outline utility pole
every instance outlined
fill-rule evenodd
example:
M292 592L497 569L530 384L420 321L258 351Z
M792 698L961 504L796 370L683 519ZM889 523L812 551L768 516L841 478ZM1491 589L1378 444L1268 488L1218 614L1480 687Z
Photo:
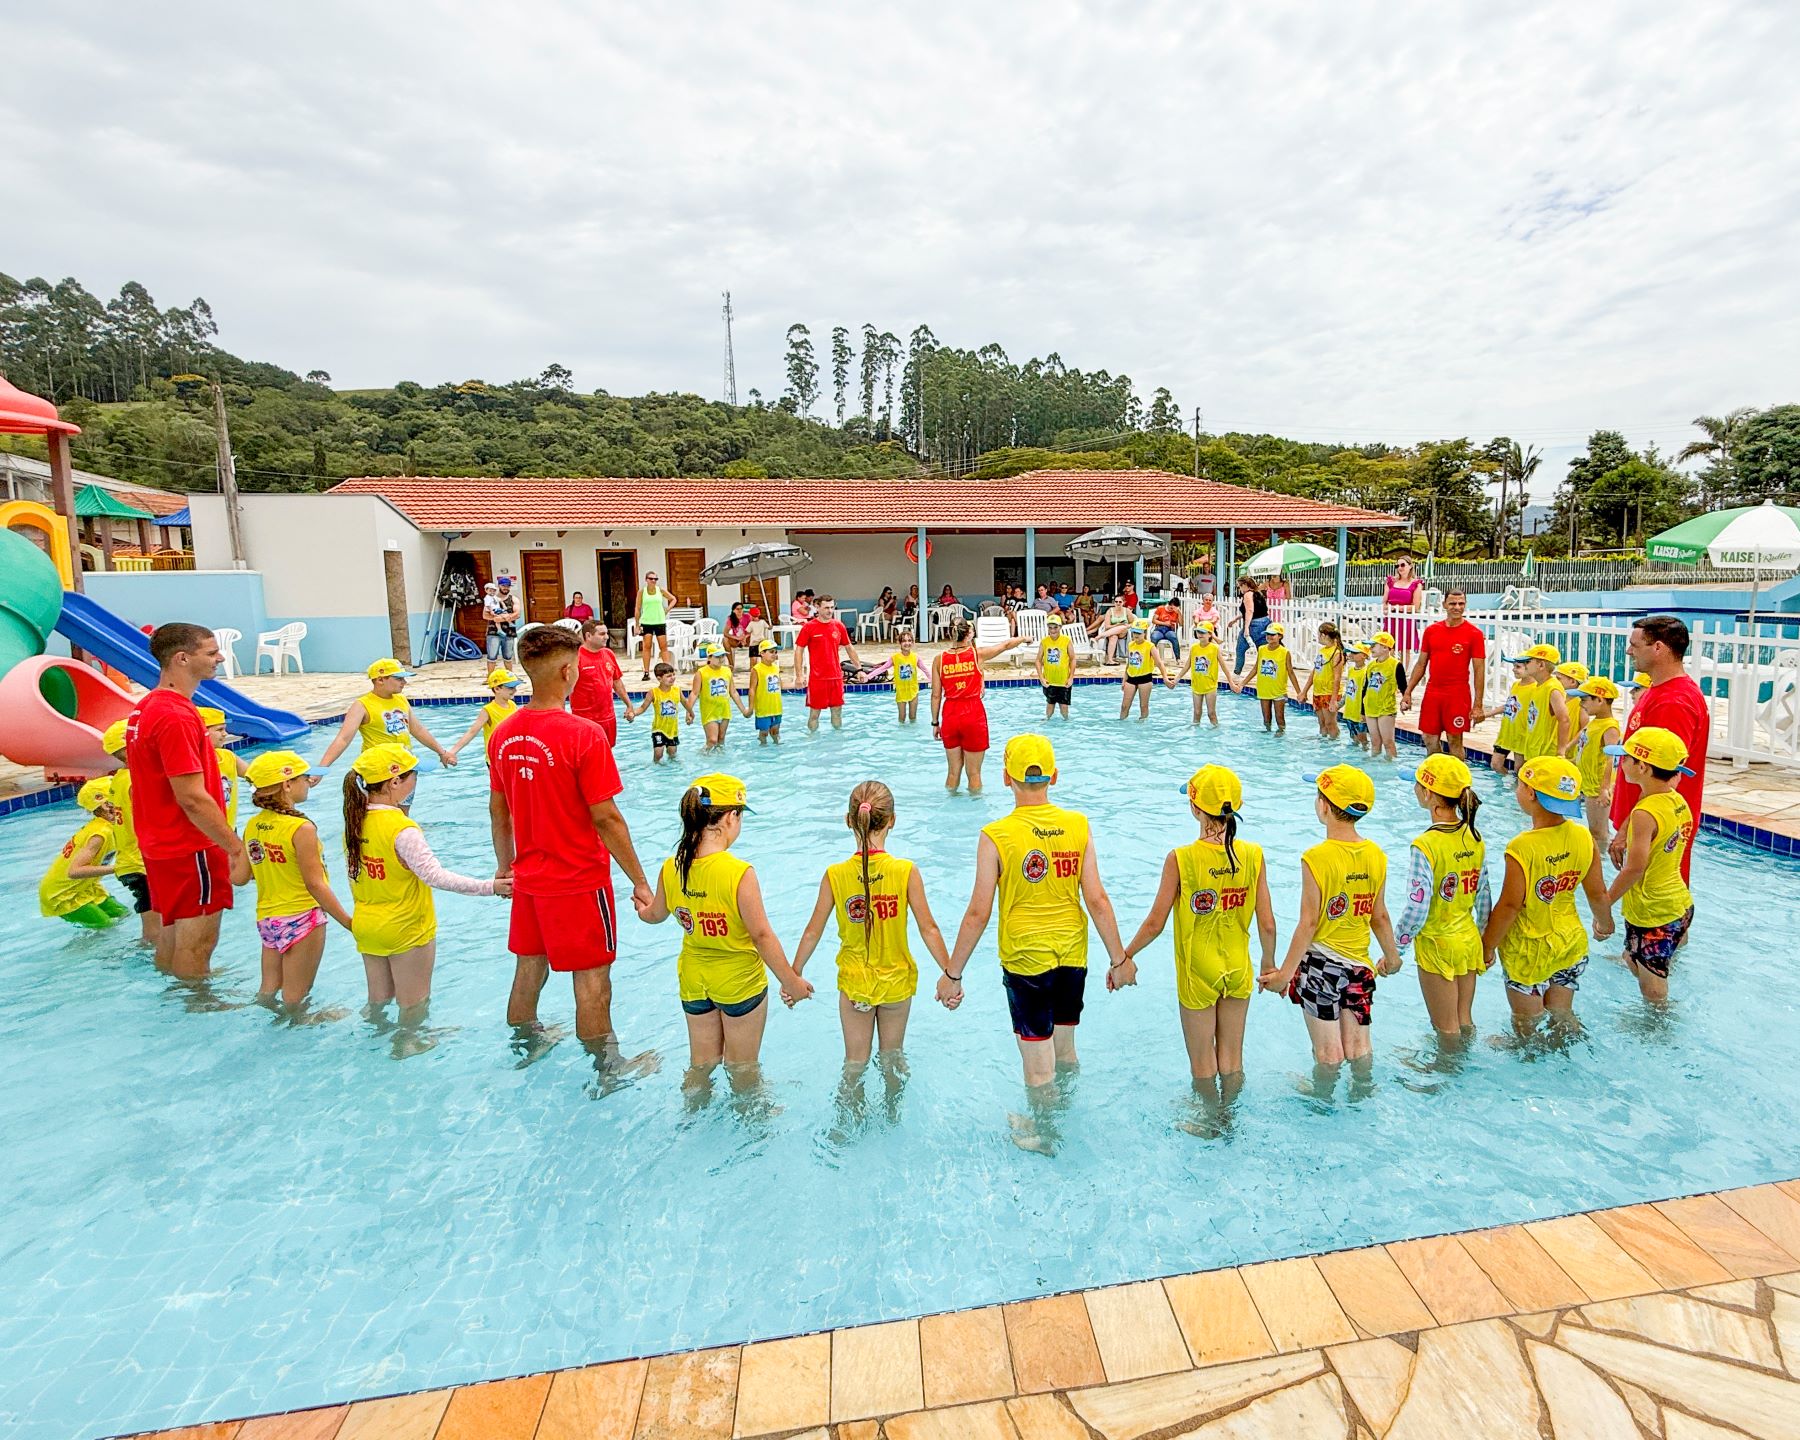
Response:
M1202 421L1202 408L1196 405L1194 413L1194 442L1195 448L1194 477L1197 481L1200 477L1200 429Z
M215 424L217 439L217 467L219 484L224 506L233 569L247 569L246 556L243 543L234 462L231 450L227 419L221 386L215 382L213 389L215 404Z
M726 403L736 406L738 401L732 334L733 312L731 295L728 290L722 293L724 303L722 311L726 332L724 356L724 398Z

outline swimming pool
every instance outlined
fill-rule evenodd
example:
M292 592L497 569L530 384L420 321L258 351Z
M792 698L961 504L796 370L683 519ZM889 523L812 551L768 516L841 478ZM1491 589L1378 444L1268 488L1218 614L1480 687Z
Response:
M211 993L197 996L160 978L123 933L75 936L35 916L35 879L77 818L73 805L1 821L0 1165L10 1177L0 1276L0 1426L25 1437L95 1435L456 1383L689 1346L753 1339L1769 1180L1800 1174L1791 1042L1798 1013L1790 937L1800 931L1800 865L1703 834L1695 867L1700 916L1666 1021L1650 1018L1623 970L1596 961L1577 1000L1587 1035L1569 1049L1524 1054L1478 1042L1456 1072L1433 1070L1430 1032L1409 963L1377 999L1373 1088L1323 1101L1301 1092L1312 1066L1298 1010L1270 996L1252 1004L1246 1051L1248 1082L1225 1134L1197 1136L1165 938L1142 959L1140 987L1110 996L1094 980L1058 1156L1015 1148L1007 1117L1024 1106L990 932L957 1013L930 1003L931 961L908 1039L912 1074L893 1103L873 1075L860 1118L838 1105L841 1052L828 945L811 968L819 998L769 1019L762 1097L689 1106L679 1089L686 1047L673 976L678 931L625 922L615 1013L625 1047L661 1052L659 1073L605 1093L570 1040L524 1067L507 1042L505 903L443 896L432 1050L404 1059L360 1016L361 966L335 934L314 995L352 1011L336 1024L284 1028L252 1004L257 957L247 908L230 916ZM1303 774L1329 753L1298 713L1284 741L1261 734L1252 702L1222 698L1220 730L1189 730L1186 694L1157 694L1149 724L1116 721L1116 688L1080 688L1072 723L1051 727L1065 775L1060 798L1093 815L1102 869L1128 937L1153 894L1162 853L1192 833L1177 787L1203 758L1234 765L1247 780L1246 834L1266 844L1283 942L1297 910L1297 852L1317 835ZM775 925L792 952L825 862L848 852L842 801L856 779L885 778L901 810L893 848L920 861L938 921L952 932L965 902L976 831L1009 803L993 756L987 797L947 797L927 724L901 731L883 699L853 696L842 732L810 736L792 719L780 751L760 751L740 720L726 756L753 789L741 852L759 868ZM682 784L712 763L690 741L677 767L651 768L643 724L623 727L624 807L647 861L668 852ZM425 775L415 810L446 862L487 873L484 766ZM1396 857L1423 822L1404 782L1420 752L1403 750L1365 827ZM1035 690L991 692L995 738L1041 724ZM1485 1037L1507 1032L1505 998L1490 977L1476 1002ZM1504 801L1487 810L1492 866L1517 817ZM458 734L474 709L422 710L436 733ZM545 1018L569 1021L568 982L552 980ZM336 854L329 784L311 806Z

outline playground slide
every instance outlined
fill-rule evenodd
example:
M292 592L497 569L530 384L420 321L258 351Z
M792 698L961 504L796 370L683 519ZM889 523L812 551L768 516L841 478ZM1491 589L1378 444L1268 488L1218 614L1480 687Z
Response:
M68 640L139 684L150 688L156 684L161 670L149 650L147 637L127 622L84 595L66 591L55 629ZM232 734L265 741L291 741L308 732L308 723L296 714L262 705L217 680L203 683L194 696L196 703L217 708L227 716L227 727Z

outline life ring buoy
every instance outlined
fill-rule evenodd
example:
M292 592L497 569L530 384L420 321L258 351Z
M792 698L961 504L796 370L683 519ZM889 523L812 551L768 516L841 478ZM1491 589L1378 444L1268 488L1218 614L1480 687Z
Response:
M911 536L904 542L904 552L909 561L916 565L918 561L918 547L917 536ZM928 538L926 542L925 552L927 561L933 555L935 547L934 542Z

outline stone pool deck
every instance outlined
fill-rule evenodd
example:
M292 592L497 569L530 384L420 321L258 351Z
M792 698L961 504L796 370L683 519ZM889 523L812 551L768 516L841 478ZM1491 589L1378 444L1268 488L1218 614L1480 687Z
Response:
M156 1440L742 1440L774 1436L821 1440L1296 1440L1542 1440L1800 1440L1800 1182L1787 1182L1446 1236L1258 1264L786 1339L667 1355L157 1433Z

